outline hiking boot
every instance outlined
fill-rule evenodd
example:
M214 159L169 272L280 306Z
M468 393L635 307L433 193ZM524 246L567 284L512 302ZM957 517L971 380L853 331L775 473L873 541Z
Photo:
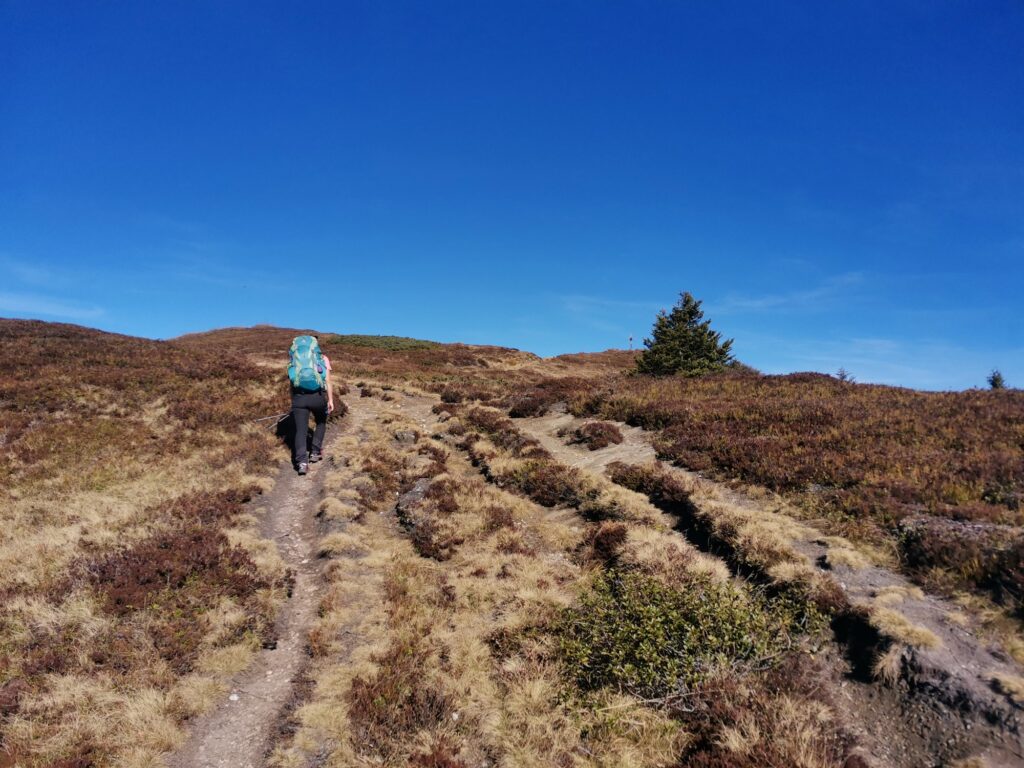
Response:
M323 457L320 452L311 452L309 459L309 463L315 463L321 461Z
M298 475L306 475L308 470L308 465L305 461L301 463L299 463L297 469Z

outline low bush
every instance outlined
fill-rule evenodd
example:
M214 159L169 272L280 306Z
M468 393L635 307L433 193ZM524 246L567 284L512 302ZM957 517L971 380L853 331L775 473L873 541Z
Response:
M498 476L499 483L511 485L534 501L545 507L566 506L577 508L589 501L595 500L599 495L598 489L587 487L579 470L547 459L530 459L516 465L508 472Z
M400 498L396 508L398 520L408 533L412 545L420 556L442 561L450 559L463 540L448 518L459 509L455 494L455 482L449 477L443 476L431 481L419 479L411 490Z
M494 409L472 408L463 414L464 421L487 435L496 446L510 452L514 456L520 458L537 458L548 457L549 453L541 445L537 440L522 433L515 425L513 421Z
M728 676L704 682L683 702L678 715L685 723L691 737L678 763L678 768L789 768L793 766L808 768L857 768L866 764L846 757L852 739L843 731L821 686L823 671L803 653L784 654L770 669L746 677Z
M570 377L566 378L554 378L543 380L523 391L511 393L505 400L509 415L515 418L539 416L544 415L553 404L560 402L566 402L577 395L581 389L586 389L590 385L582 379Z
M593 690L607 686L645 698L659 698L682 694L722 671L764 665L789 643L794 614L785 605L748 599L731 586L707 582L692 582L673 590L655 579L642 574L612 570L599 574L577 604L566 610L558 626L560 654L568 677L584 690Z
M450 718L453 707L450 697L423 678L423 670L429 667L430 652L421 639L409 635L394 639L386 650L372 659L378 667L373 673L355 678L347 695L351 742L358 751L387 759L400 755L417 732L434 727Z
M622 522L608 521L590 529L584 541L583 548L586 558L605 567L614 567L618 561L622 548L628 539L628 529Z
M568 444L584 444L592 451L601 449L613 444L621 444L624 438L618 427L608 422L590 422L571 430L559 430L559 436L568 438Z
M1024 533L1019 528L981 523L973 523L923 516L903 520L899 526L901 551L906 565L910 570L926 580L933 581L939 573L950 583L937 586L969 587L989 591L999 602L1010 607L1024 619Z
M692 514L695 510L691 497L691 491L684 481L659 469L654 465L627 464L623 462L611 462L606 469L608 477L615 483L649 497L652 503L665 511L678 516Z

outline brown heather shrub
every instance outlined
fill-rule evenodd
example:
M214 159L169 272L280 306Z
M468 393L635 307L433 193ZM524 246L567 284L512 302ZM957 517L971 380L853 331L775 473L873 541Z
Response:
M696 510L691 498L691 492L682 480L651 465L628 464L617 461L609 464L606 471L608 476L612 481L629 489L648 496L656 506L677 516L692 515Z
M623 442L623 435L617 426L608 422L591 422L571 430L559 430L559 436L569 437L568 444L585 444L591 451L601 449L613 444L619 444Z
M440 390L439 394L442 404L449 405L475 401L489 402L496 395L491 389L476 385L451 383L445 386Z
M614 567L618 560L622 548L626 542L628 535L628 530L626 526L619 522L606 521L588 531L583 547L585 559L593 561L606 567Z
M626 377L606 389L594 388L571 400L574 412L662 430L658 443L661 454L693 470L719 472L781 491L801 494L804 501L853 519L869 520L888 528L904 516L926 510L940 516L1016 524L1022 523L1020 500L1024 485L1024 457L1019 438L1024 424L1024 394L975 390L955 393L932 393L882 386L845 383L821 374L761 376L723 374L691 379Z
M464 540L458 533L448 518L459 510L455 496L456 484L450 477L444 476L431 481L420 493L416 491L427 481L421 478L413 487L412 492L402 497L396 507L398 520L408 533L412 545L420 556L442 561L449 560Z
M375 444L365 451L361 463L361 471L370 481L369 485L360 486L358 490L362 501L369 509L375 509L385 502L393 501L402 485L405 462L401 455Z
M446 472L447 452L438 445L427 442L420 445L417 452L421 455L430 457L432 462L424 472L423 476L432 477Z
M587 487L579 470L548 459L528 459L518 466L509 475L503 475L498 478L501 484L510 484L541 506L552 507L561 505L577 508L589 500L594 500L598 495L598 491Z
M244 550L231 546L223 533L210 525L239 509L244 493L230 492L222 494L192 494L181 506L195 512L194 516L182 518L179 526L146 539L127 549L114 552L92 562L81 562L72 568L72 572L82 574L110 614L126 621L143 612L152 618L147 624L151 644L176 673L183 674L191 670L203 638L202 615L227 596L242 606L247 618L224 643L233 642L250 633L265 645L273 641L273 619L266 604L257 598L257 592L275 587L288 589L287 582L275 584L266 580ZM109 669L109 663L125 655L130 638L114 631L106 648L101 645L93 653L93 662ZM200 503L203 496L210 500L208 504ZM60 647L51 641L50 647Z
M23 678L16 678L7 681L0 685L0 723L8 716L17 712L20 704L21 697L30 690L30 686L27 680Z
M510 528L514 526L514 517L511 511L506 507L502 506L492 505L487 508L484 513L486 522L485 527L488 532L493 532L505 528Z
M386 651L372 658L378 667L373 673L355 678L347 695L352 744L359 752L387 759L398 756L417 732L435 727L448 719L452 711L452 704L448 695L434 686L430 680L424 679L423 670L429 668L430 651L419 637L408 636L394 640Z
M408 765L412 768L468 768L467 764L458 758L458 749L442 736L432 744L428 750L414 754L409 760Z
M348 414L349 409L346 403L336 396L335 401L335 408L329 416L328 421L330 423L334 423L342 420Z
M495 410L480 408L473 408L463 414L464 421L487 435L496 446L510 452L514 456L520 458L535 458L546 457L550 455L537 440L522 433L515 425L513 421Z
M514 392L505 399L509 415L515 418L538 416L544 415L551 406L558 402L567 401L571 398L582 388L587 388L587 382L581 378L552 378L543 380L522 392Z
M768 670L743 677L731 675L710 679L699 686L690 697L680 702L679 716L693 736L678 764L679 768L788 768L799 765L825 768L849 765L842 760L852 740L830 716L829 705L820 684L822 672L808 656L793 652L784 655L777 665Z
M451 558L459 545L463 543L463 538L454 534L450 527L432 517L421 513L417 515L415 523L410 524L403 520L409 532L411 544L420 556L443 562Z
M923 578L933 580L937 570L952 583L935 586L966 586L991 592L998 601L1010 607L1024 619L1024 532L1020 528L986 523L969 523L934 517L922 516L902 520L899 527L899 540L906 567Z

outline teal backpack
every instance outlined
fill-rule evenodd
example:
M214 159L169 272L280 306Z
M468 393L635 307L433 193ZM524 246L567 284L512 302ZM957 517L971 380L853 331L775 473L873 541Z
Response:
M317 341L314 337L307 335L297 336L293 341L289 351L290 360L288 368L288 375L293 388L300 391L311 393L326 389L326 367Z

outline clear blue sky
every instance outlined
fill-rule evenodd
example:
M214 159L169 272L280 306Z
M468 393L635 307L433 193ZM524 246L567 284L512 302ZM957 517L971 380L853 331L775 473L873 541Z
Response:
M509 345L545 354L621 347L648 334L655 312L691 290L743 360L767 372L847 369L859 379L935 389L980 386L994 366L1014 385L1024 385L1024 2L1006 1L708 2L487 2L51 2L0 0L0 316L51 319L160 338L216 327L260 323Z

